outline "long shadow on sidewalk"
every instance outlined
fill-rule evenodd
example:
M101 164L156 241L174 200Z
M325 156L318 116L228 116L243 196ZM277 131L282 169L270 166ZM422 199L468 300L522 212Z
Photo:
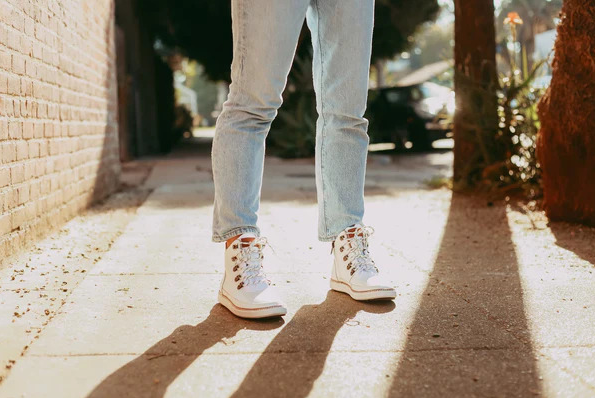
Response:
M234 398L270 397L289 396L293 398L306 397L311 391L315 382L321 374L335 337L340 328L360 311L378 314L390 312L396 307L393 301L383 301L372 303L358 302L353 300L345 294L329 291L326 300L318 305L306 305L299 309L291 320L266 348L249 372L240 386L232 396Z
M155 344L144 353L104 379L86 398L110 398L119 397L160 398L164 396L170 384L206 350L224 339L234 337L241 329L258 330L270 330L282 326L284 322L281 318L277 318L254 321L244 320L236 317L218 303L212 309L208 317L202 322L195 326L185 325L178 328L169 336Z
M455 194L452 200L449 216L434 268L413 322L410 327L407 342L394 377L389 396L441 397L533 396L540 395L541 387L524 309L523 296L516 257L504 205L489 207L475 199Z

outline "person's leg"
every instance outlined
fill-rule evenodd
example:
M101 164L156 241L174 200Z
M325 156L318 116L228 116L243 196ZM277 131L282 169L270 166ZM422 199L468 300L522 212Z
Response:
M272 122L282 101L282 94L295 53L300 32L310 0L232 0L233 44L232 82L228 98L218 119L212 151L212 163L215 191L213 226L213 242L223 242L245 233L253 233L258 236L259 230L256 225L261 191L265 144L265 140Z
M366 108L373 27L374 0L312 0L307 15L307 21L312 34L314 53L313 68L318 114L316 144L316 174L319 211L319 240L332 242L344 228L361 223L364 212L364 182L369 139L367 133L368 121L363 117Z
M260 199L266 138L272 122L282 101L281 97L294 56L301 29L310 0L232 0L233 44L232 82L228 98L218 119L212 154L215 195L213 227L213 240L217 242L227 241L224 257L225 272L218 295L219 302L239 317L256 318L284 315L288 311L263 271L263 250L266 245L266 239L260 237L256 222Z
M364 209L364 182L369 139L367 133L368 122L363 116L366 108L373 27L374 0L312 0L312 5L308 12L307 18L312 34L314 49L313 69L319 117L317 125L317 186L320 216L319 223L319 240L332 241L334 257L330 283L332 289L349 294L356 300L394 299L397 293L380 274L368 250L368 239L374 230L362 224Z

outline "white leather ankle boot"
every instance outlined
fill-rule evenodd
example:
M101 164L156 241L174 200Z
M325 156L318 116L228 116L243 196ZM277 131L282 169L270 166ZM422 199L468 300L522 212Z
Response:
M349 294L354 300L367 300L392 299L396 298L396 292L379 273L378 269L370 256L368 249L368 238L373 232L372 228L357 224L346 229L340 233L333 243L334 261L331 278L331 289Z
M261 318L285 315L287 311L285 306L279 299L274 287L270 286L270 282L264 273L262 264L263 258L262 252L266 244L266 239L248 233L242 235L231 244L225 251L225 273L218 296L219 302L237 316L245 318ZM250 241L245 238L254 238Z

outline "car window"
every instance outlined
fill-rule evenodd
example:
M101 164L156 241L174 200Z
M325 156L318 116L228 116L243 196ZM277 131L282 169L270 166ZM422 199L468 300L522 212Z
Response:
M448 88L431 82L427 82L420 85L419 87L424 98L443 97L449 95L451 90Z
M421 90L417 87L413 87L411 90L411 99L414 101L419 101L423 98L423 94Z
M390 103L402 103L407 101L407 94L405 90L389 90L385 92L385 96L386 100Z

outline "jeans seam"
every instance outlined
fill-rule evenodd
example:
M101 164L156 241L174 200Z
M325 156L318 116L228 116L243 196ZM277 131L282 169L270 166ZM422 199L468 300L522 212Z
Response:
M240 19L241 23L238 24L239 31L238 36L238 49L240 53L240 60L238 68L238 77L240 85L238 87L238 92L240 96L243 95L243 81L242 77L244 73L245 56L246 54L245 47L246 37L245 39L246 23L246 18L243 0L238 0L238 12L241 16Z
M320 96L320 104L322 124L320 135L321 133L320 158L320 163L322 203L323 214L322 219L325 233L328 234L327 210L326 205L324 175L324 147L325 139L326 121L324 109L323 90L323 77L324 73L323 60L323 50L321 38L320 20L321 16L319 4L319 0L315 0L316 11L317 15L316 22L317 20L317 27L318 44L320 56L319 58L320 66L319 86Z

